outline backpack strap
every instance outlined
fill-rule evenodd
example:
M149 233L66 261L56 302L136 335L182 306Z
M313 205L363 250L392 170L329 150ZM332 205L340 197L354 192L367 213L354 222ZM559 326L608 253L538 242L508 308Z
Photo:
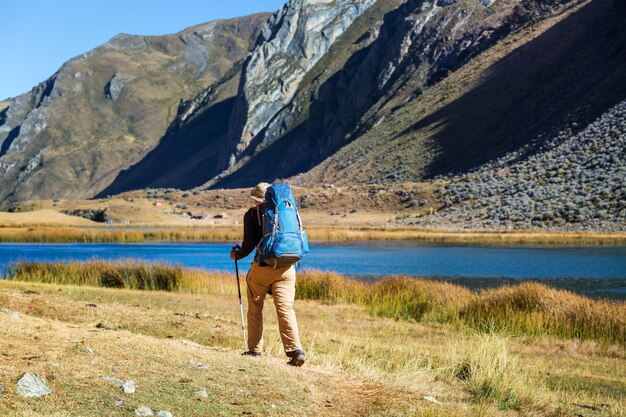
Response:
M256 209L257 213L257 217L259 226L263 227L262 226L262 221L260 211L260 206L257 206Z
M296 214L299 224L300 229L300 233L302 234L304 229L303 228L303 224L301 220L301 218L299 214L299 212L296 208Z

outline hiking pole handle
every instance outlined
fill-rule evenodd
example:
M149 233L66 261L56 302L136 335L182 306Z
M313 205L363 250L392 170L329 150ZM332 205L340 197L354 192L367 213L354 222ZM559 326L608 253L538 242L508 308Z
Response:
M238 286L238 291L240 302L241 300L241 293L239 283L239 277L238 262L237 255L235 257L236 274ZM236 254L238 254L238 253L241 248L241 246L237 244L238 245L233 246L232 250L236 252Z

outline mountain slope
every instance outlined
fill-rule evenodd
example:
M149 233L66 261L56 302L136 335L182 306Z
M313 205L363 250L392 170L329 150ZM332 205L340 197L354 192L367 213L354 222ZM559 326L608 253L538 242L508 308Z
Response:
M624 100L577 134L562 132L544 143L540 151L529 156L524 149L492 162L470 173L451 178L451 183L447 185L444 198L445 208L437 215L439 221L471 224L473 228L567 228L611 231L626 230L626 105Z
M626 84L622 81L626 75L626 27L616 18L611 0L595 0L559 15L541 25L529 28L488 51L417 98L388 112L360 137L300 179L304 182L332 181L341 182L391 182L422 179L453 172L466 171L532 143L538 145L561 130L570 129L575 133L626 98Z
M192 98L226 74L245 57L257 38L261 27L270 15L263 13L242 18L212 22L192 27L174 35L144 37L140 36L119 35L100 47L69 61L52 77L26 94L10 100L9 105L0 112L0 200L4 203L23 199L92 196L111 182L119 170L136 162L155 146L177 114L180 100Z
M104 193L115 193L135 188L167 186L187 188L201 185L219 187L249 186L261 179L271 180L288 177L311 170L351 141L363 137L390 112L409 103L454 70L529 23L551 15L564 1L489 1L467 0L442 4L419 1L379 0L367 7L371 3L356 3L350 0L339 2L312 2L292 0L266 24L253 52L242 66L240 80L229 79L220 87L238 88L238 93L206 101L215 94L213 86L196 99L203 106L194 106L194 114L188 121L178 120L163 141L164 147L119 176ZM170 155L176 155L176 167L154 174L157 167L170 165ZM341 166L352 163L350 156L339 154L338 161ZM405 180L423 179L422 171L415 175L394 178ZM362 178L340 175L345 182L361 182ZM389 167L381 164L376 168L386 176ZM415 155L423 154L420 143L412 150ZM187 150L180 159L179 143ZM230 120L227 133L223 121L227 116ZM398 158L392 150L386 152L392 158ZM348 19L336 20L347 12ZM384 146L389 137L379 138ZM376 175L371 181L381 180ZM357 163L356 170L363 173Z

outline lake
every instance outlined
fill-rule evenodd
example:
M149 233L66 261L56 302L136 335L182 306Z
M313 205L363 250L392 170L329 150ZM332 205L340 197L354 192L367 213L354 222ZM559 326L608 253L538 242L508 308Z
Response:
M302 263L302 267L333 271L367 280L374 280L383 275L405 275L435 278L464 284L474 288L498 285L518 280L537 279L591 295L618 298L626 298L626 247L497 247L434 245L422 245L418 243L356 242L342 245L325 244L313 246L311 252ZM152 243L148 244L0 244L0 272L4 275L8 264L19 261L84 261L92 259L110 260L132 258L169 263L189 267L213 270L234 271L234 264L228 256L231 245L206 243ZM251 260L252 256L239 262L241 269L246 270Z

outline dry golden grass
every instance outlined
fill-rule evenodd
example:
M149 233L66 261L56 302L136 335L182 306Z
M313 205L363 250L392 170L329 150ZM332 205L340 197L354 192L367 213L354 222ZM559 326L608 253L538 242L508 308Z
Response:
M204 346L190 341L161 339L124 330L98 329L86 324L74 324L22 315L19 322L4 314L0 314L0 349L3 353L0 363L0 379L8 389L0 398L0 414L4 416L104 416L128 416L141 404L156 410L167 410L178 416L235 415L265 415L277 412L282 415L376 415L385 410L376 402L379 396L394 398L400 395L383 386L376 386L362 379L356 379L335 367L309 366L305 372L285 366L281 360L269 357L258 360L242 358L235 352L221 348ZM17 395L12 382L26 370L46 379L53 394L42 401L23 399ZM113 383L106 381L105 376L136 381L137 393L127 396ZM191 359L207 366L207 370L196 369L186 364ZM195 392L204 387L210 396L201 400ZM77 349L78 343L92 349L95 354L89 354ZM123 398L124 405L116 408L113 402Z
M0 227L11 227L16 228L25 227L48 226L64 227L73 226L96 226L99 224L81 217L67 215L51 209L42 209L29 212L20 212L14 213L0 212Z
M554 290L538 283L525 283L520 285L484 290L480 292L478 297L467 305L461 313L463 320L473 327L488 326L494 329L526 334L553 334L564 337L594 340L609 343L620 343L626 347L626 303L590 299L565 291Z
M411 241L433 243L442 243L496 245L595 245L618 246L626 245L626 233L568 233L520 232L504 231L500 232L454 231L403 229L369 229L312 227L307 229L308 237L313 241ZM65 243L73 242L94 243L98 242L113 243L160 241L191 241L212 242L239 241L242 236L241 226L219 227L140 229L129 228L125 229L56 227L3 227L0 221L0 242ZM92 227L95 223L86 220Z
M235 229L164 229L152 230L130 229L115 229L61 228L31 227L29 228L0 228L0 242L61 243L137 243L151 241L197 241L210 242L235 241L241 238L241 230Z
M343 304L323 305L313 301L299 300L296 304L303 342L309 358L306 367L295 371L285 367L273 305L265 309L266 357L259 362L239 357L240 340L237 296L65 286L0 280L0 307L20 313L26 322L5 321L0 322L0 352L11 352L10 356L0 356L0 382L9 388L9 395L0 396L0 414L10 408L14 416L52 416L56 410L71 410L68 415L75 415L79 403L84 415L129 415L129 407L139 400L155 408L162 407L180 415L233 415L249 410L256 415L268 414L264 407L273 402L280 407L273 411L282 415L471 416L518 416L623 415L626 374L623 350L607 350L594 343L562 340L550 337L516 338L460 332L448 326L426 325L407 321L371 317L363 307ZM17 399L12 392L14 379L25 368L41 374L52 384L54 395L46 401L28 401ZM102 375L134 379L139 385L138 397L125 397L131 402L117 414L109 406L117 397L124 397L115 387L98 380ZM209 371L200 372L181 367L180 360L192 358L209 365ZM189 398L196 386L206 386L212 398L204 403ZM82 340L97 352L94 357L75 351L75 343ZM472 366L471 378L457 372L467 364ZM231 276L227 287L215 291L237 292ZM431 404L422 397L432 394L442 405ZM64 328L56 337L48 330L51 325ZM480 381L488 381L484 392L476 389ZM249 394L241 397L235 386ZM18 401L25 406L11 409ZM62 367L49 366L57 361ZM35 353L41 357L26 359ZM86 386L93 389L85 395Z
M482 334L465 343L455 346L451 352L452 364L446 371L461 381L476 400L490 399L495 398L502 407L511 408L518 410L539 405L543 394L536 385L531 385L529 376L520 365L518 358L511 354L506 340L494 334Z

